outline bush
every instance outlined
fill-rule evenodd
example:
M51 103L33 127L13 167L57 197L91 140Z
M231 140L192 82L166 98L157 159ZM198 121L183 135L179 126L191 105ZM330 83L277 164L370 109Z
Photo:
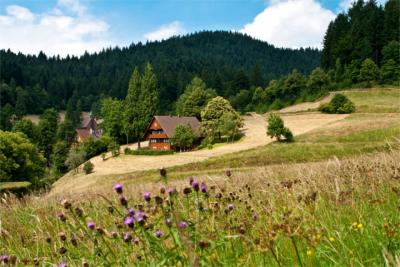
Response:
M89 161L85 163L83 167L83 169L85 173L85 174L89 174L93 171L94 167L94 165Z
M157 155L170 155L176 153L172 150L160 150L144 149L132 150L129 148L125 148L124 153L127 155L150 155L148 156Z
M284 137L286 141L290 141L289 142L293 141L293 135L291 131L286 127L285 128L284 123L282 119L279 115L275 113L271 113L269 116L268 121L267 135L271 137L272 138L277 138L278 141L282 141L281 137Z
M355 111L355 107L354 103L349 100L345 95L341 94L336 94L333 98L329 103L322 104L319 108L319 111L326 113L332 113L345 114L352 113Z
M111 151L112 156L115 157L115 156L119 156L120 152L120 146L117 142L113 141L108 144L108 151Z
M86 159L86 155L84 151L74 148L69 151L67 159L64 163L68 166L69 170L74 170L76 174L78 172L78 168Z

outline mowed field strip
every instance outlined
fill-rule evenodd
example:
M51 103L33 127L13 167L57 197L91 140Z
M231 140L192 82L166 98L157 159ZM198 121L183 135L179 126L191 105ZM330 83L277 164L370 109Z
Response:
M123 175L131 172L155 169L180 165L202 161L212 157L217 157L226 154L245 150L265 145L274 141L266 135L266 121L265 116L255 114L251 114L247 116L243 116L244 120L244 125L243 132L245 136L241 141L234 143L221 145L211 149L204 149L196 151L177 153L173 155L149 156L126 155L122 154L118 157L108 159L104 161L98 156L91 159L91 161L94 165L94 172L88 175L81 173L77 174L69 173L54 183L53 187L50 193L52 195L75 193L77 191L84 191L92 186L95 186L97 178L109 175ZM290 128L294 135L299 135L315 129L327 126L348 116L340 114L324 114L316 113L288 114L282 116L286 126Z

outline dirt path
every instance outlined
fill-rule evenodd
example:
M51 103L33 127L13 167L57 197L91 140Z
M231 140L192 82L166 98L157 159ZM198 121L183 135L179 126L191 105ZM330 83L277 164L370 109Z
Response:
M209 158L262 146L274 141L266 136L266 124L265 117L257 114L252 114L249 116L244 116L245 125L244 130L245 137L237 143L221 145L210 150L206 149L195 151L173 154L175 155L151 156L145 156L123 155L103 161L100 156L90 159L94 166L94 173L87 175L81 173L76 175L68 174L57 181L52 189L51 194L60 194L75 191L78 187L80 191L95 185L96 178L101 176L130 173L136 171L155 169L163 167L168 167L201 161ZM322 127L344 118L348 115L331 115L316 113L306 113L302 114L288 114L282 115L286 126L290 128L296 136L318 128Z

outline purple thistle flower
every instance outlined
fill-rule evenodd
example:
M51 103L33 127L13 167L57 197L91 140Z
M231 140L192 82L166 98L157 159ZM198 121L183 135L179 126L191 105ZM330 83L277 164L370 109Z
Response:
M87 225L88 228L92 230L94 230L96 226L96 224L92 221L90 221Z
M135 212L133 208L128 208L130 209L127 209L125 213L127 214L125 215L133 216Z
M57 266L60 267L67 267L67 263L64 261L63 261Z
M145 192L144 191L143 196L145 200L145 201L149 202L151 199L151 193L149 192Z
M252 217L254 221L258 220L258 216L257 213L254 212Z
M123 234L123 240L126 242L130 242L132 239L131 233L129 232L127 232Z
M0 263L3 262L6 264L7 264L9 260L9 256L5 254L1 256L0 257Z
M137 246L139 244L140 240L138 237L135 237L133 240L133 241Z
M176 193L176 190L174 188L170 187L167 189L167 193L170 195L172 195Z
M140 224L144 224L145 220L147 217L144 211L137 211L136 213L135 211L134 217L135 221L139 223Z
M191 186L194 180L194 177L192 176L190 176L189 179L189 183Z
M123 222L124 225L126 225L131 228L134 226L135 219L134 218L129 216L130 217L126 217Z
M117 232L113 231L112 230L111 235L114 239L115 238L118 236Z
M57 216L61 221L65 222L67 218L66 217L65 213L63 212L59 213Z
M208 192L207 191L207 187L203 182L201 185L201 191L204 193Z
M187 227L187 223L185 221L181 221L178 226L180 229L185 229Z
M234 207L233 204L229 203L227 206L228 210L233 210Z
M155 231L155 233L156 237L160 238L161 237L164 235L162 231L158 229Z
M199 187L200 185L199 181L195 180L191 183L191 184L194 190L197 192L199 191Z
M113 187L116 192L116 193L121 194L123 193L123 188L122 184L118 183L113 186L115 187Z

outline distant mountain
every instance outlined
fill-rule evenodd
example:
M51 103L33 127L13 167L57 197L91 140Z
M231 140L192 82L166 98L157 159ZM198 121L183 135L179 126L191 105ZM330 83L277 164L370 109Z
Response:
M265 42L257 40L243 34L221 31L212 32L205 31L180 37L174 37L164 41L133 44L125 48L110 48L94 54L85 54L80 57L69 57L62 59L58 57L48 57L42 53L36 56L16 54L8 50L0 50L0 78L3 82L26 88L32 88L37 84L45 90L51 102L51 106L58 108L65 108L67 100L72 96L74 91L80 96L84 111L89 109L91 104L98 99L101 94L121 98L125 97L130 76L134 67L143 68L146 62L150 62L153 66L158 79L162 104L161 109L165 112L170 110L173 103L182 92L189 81L196 75L203 79L209 87L216 89L219 94L228 97L235 94L241 89L245 89L255 86L266 86L269 81L289 73L294 68L304 73L308 73L320 64L320 51L316 49L297 49L277 48Z

